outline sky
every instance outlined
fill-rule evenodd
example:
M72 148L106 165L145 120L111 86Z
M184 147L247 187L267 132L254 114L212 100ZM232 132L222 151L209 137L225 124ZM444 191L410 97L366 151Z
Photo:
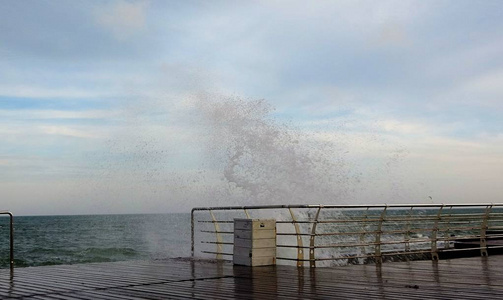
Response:
M313 204L480 203L502 202L503 152L503 4L501 0L467 1L364 1L360 0L308 1L13 1L0 1L0 209L19 215L186 212L197 206L304 203Z

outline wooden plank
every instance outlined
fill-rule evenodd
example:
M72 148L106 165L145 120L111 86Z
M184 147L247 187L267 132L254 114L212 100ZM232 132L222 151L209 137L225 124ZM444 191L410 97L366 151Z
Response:
M61 266L50 266L15 269L11 279L9 270L0 270L0 299L111 299L131 300L136 299L269 299L330 299L334 298L355 299L408 299L412 300L441 299L499 299L503 293L503 256L489 256L491 257L462 258L436 262L428 261L420 261L385 263L380 266L374 265L360 265L313 269L288 266L249 267L235 266L227 262L215 262L183 260L143 261Z

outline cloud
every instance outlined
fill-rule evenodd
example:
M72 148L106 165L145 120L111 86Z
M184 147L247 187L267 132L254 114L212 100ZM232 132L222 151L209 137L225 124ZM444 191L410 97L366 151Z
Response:
M385 132L394 134L405 135L420 135L431 134L435 129L431 126L426 125L420 123L406 122L395 120L385 120L381 121L376 121L376 126Z
M59 87L38 86L19 83L17 84L0 84L0 96L7 97L30 98L82 98L80 99L91 98L104 97L117 96L117 92L104 90L92 89L88 89L81 87L64 87L58 86Z
M100 135L96 132L92 133L87 131L77 129L66 126L40 126L39 128L42 133L52 135L59 135L72 137L83 138L99 138L103 136L101 135Z
M490 131L501 130L500 114L503 109L502 103L503 93L503 87L500 82L503 82L503 69L491 68L468 74L450 84L445 86L429 99L428 98L429 106L434 108L437 113L444 112L443 119L451 122L454 118L468 130L482 130L481 126Z
M39 120L46 119L44 120L53 119L108 119L118 117L120 113L116 112L107 110L98 110L76 111L50 110L8 110L0 109L0 118L3 120L9 119L22 120L31 120L35 119Z
M376 39L377 46L386 46L399 47L410 46L411 44L410 36L407 33L403 25L403 24L391 22L386 22L388 23L383 24L381 29Z
M337 20L337 22L346 23L365 26L379 24L384 21L392 19L397 20L406 20L409 22L423 13L427 5L420 1L392 1L388 0L375 2L376 1L358 0L344 0L340 1L321 1L308 5L303 1L262 1L262 3L282 14L291 18L299 18L297 19L311 18L325 21L330 20Z
M148 1L136 1L132 2L124 1L116 1L96 10L95 14L96 22L104 28L112 33L117 40L125 40L136 36L146 30L146 17L148 5Z
M499 59L500 55L503 50L503 40L500 35L491 35L481 41L472 39L468 37L464 40L462 45L458 45L454 40L447 39L440 41L432 38L429 42L432 48L428 54L429 56L421 60L421 64L418 65L419 72L428 76L433 80L447 86L454 81L466 80L475 75L483 72L494 71L494 68L500 67ZM428 42L424 39L421 43Z
M9 120L5 122L1 121L0 133L0 137L3 141L7 151L19 151L23 152L28 151L36 151L47 146L55 147L60 140L48 139L48 135L56 135L64 137L73 137L89 139L101 139L108 136L110 128L108 127L105 129L97 125L69 125L71 124L60 125L45 123L40 124L16 121ZM75 145L77 149L81 145Z
M501 102L503 97L503 69L487 72L471 79L465 83L465 91L477 94L488 100L490 104L496 104L501 106ZM480 101L480 99L473 99L476 101Z

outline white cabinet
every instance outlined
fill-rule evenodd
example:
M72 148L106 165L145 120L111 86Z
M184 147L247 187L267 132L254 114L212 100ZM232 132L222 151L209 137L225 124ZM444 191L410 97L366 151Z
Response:
M272 219L234 219L234 242L233 261L235 265L257 266L274 265L276 261L276 220Z

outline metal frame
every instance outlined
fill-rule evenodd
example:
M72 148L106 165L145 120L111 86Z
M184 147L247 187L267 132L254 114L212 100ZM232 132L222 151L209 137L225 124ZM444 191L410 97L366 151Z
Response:
M4 214L9 215L10 219L10 267L11 271L13 270L14 266L14 234L13 219L13 215L11 212L7 211L0 211L0 215Z
M304 262L309 262L310 267L316 267L316 262L357 259L365 259L381 263L384 258L395 256L428 255L434 260L439 260L439 253L470 250L480 250L481 256L487 256L487 228L491 225L491 229L500 230L496 237L503 238L503 204L494 204L412 204L384 205L278 205L256 206L198 207L191 210L191 254L195 255L195 224L203 226L204 223L213 224L214 230L198 230L204 234L213 236L213 240L200 240L204 244L216 244L216 251L200 251L203 253L216 254L216 258L220 259L225 255L232 256L232 251L224 252L223 246L233 246L233 241L224 241L223 236L233 234L233 229L220 230L220 225L229 227L233 225L233 218L218 219L214 212L232 211L240 214L244 211L249 219L250 211L273 210L285 210L285 220L277 220L277 224L293 224L294 233L277 231L277 236L296 236L295 244L278 244L277 248L297 248L297 257L277 257L278 260L296 261L299 267L304 266ZM449 246L455 240L475 240L480 240L480 245L464 249L455 249ZM315 217L307 215L303 219L299 212L294 213L294 209L303 210L316 209ZM331 257L321 257L315 253L317 249L335 252ZM323 218L321 212L331 211L342 216L334 218ZM195 214L209 212L210 217L206 220L195 220ZM315 237L323 237L332 241L328 244L321 244ZM476 213L464 212L459 209L471 209L481 211ZM309 245L304 246L303 239L309 239ZM309 258L305 258L304 253L309 250ZM491 246L491 248L503 248L503 246ZM361 211L360 215L350 212ZM324 230L319 227L330 228Z

